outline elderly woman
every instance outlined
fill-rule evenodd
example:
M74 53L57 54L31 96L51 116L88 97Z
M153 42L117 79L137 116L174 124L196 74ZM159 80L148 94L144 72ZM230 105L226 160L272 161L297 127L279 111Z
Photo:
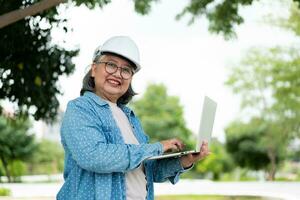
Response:
M179 150L183 148L182 142L176 138L151 144L148 143L148 137L144 132L136 115L126 105L135 94L131 86L133 75L140 70L139 52L135 43L129 38L123 35L111 38L95 51L91 68L84 78L80 97L69 102L63 121L61 129L61 139L65 152L64 184L57 195L57 199L69 200L150 200L154 199L153 182L162 182L168 180L174 184L179 180L179 175L192 166L196 162L209 154L207 143L203 143L199 154L192 154L177 158L172 158L157 160L146 160L150 157L160 155L169 150Z

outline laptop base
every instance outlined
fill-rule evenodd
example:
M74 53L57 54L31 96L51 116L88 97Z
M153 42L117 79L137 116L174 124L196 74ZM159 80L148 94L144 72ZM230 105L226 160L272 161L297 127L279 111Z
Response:
M165 154L162 155L149 157L147 160L155 160L159 159L172 158L172 157L175 158L181 157L185 155L196 153L200 153L199 152L195 150L190 150L192 151L186 151L173 153Z

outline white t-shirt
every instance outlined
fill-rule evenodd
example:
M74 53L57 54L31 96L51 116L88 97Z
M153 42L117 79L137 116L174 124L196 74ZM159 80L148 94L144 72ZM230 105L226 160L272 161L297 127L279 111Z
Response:
M145 200L146 198L147 193L146 188L146 178L143 170L143 166L142 163L139 167L133 170L128 172L125 174L126 182L126 194L127 200ZM126 144L139 144L139 143L133 133L132 128L127 117L123 111L114 103L108 101L109 104L114 118L121 131L123 137Z

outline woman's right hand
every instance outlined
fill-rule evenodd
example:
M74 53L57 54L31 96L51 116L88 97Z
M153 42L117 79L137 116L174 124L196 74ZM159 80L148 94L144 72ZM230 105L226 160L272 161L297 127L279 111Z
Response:
M163 145L163 148L164 152L171 151L179 151L183 149L184 147L184 146L183 142L178 139L174 138L173 139L165 140L159 142Z

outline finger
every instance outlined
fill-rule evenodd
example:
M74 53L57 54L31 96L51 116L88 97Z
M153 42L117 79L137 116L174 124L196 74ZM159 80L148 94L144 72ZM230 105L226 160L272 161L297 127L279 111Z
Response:
M201 151L204 150L208 150L209 146L208 148L208 143L203 143L201 147Z
M207 145L208 143L208 141L207 140L203 140L202 145Z
M200 152L208 152L209 150L207 146L202 146Z
M184 145L185 146L180 140L177 144L177 146L178 146L180 150L184 149Z
M201 151L197 154L194 154L194 159L196 160L200 160L204 158L210 154L211 152L207 150L208 151Z
M201 147L202 148L208 148L208 143L205 141L203 141Z
M201 154L202 158L203 158L209 155L210 153L210 151L206 150L208 151L205 151L201 152Z
M178 139L174 139L174 141L173 139L174 143L178 148L178 149L182 150L184 147L184 146L183 142Z
M201 147L208 147L208 143L205 141L203 141Z
M208 151L209 150L208 146L202 146L200 150L200 152Z
M184 156L186 157L188 161L193 163L195 160L195 155L191 154L188 154Z
M202 141L200 148L200 152L203 148L208 147L208 143L207 143L204 141Z
M178 146L175 144L171 144L171 149L177 151L179 150Z

